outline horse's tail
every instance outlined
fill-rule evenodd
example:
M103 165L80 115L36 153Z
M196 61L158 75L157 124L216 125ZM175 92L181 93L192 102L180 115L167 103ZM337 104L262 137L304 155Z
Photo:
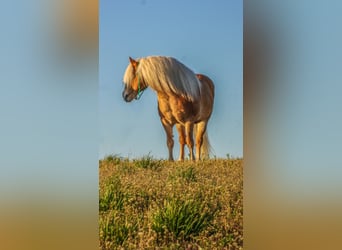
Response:
M201 158L204 159L209 159L212 149L212 147L211 147L208 135L207 130L206 130L203 136L203 140L201 148Z
M203 135L203 139L201 149L201 159L209 159L212 152L212 148L210 143L207 130L206 130L204 134ZM197 124L195 124L194 127L194 131L196 134L197 130Z

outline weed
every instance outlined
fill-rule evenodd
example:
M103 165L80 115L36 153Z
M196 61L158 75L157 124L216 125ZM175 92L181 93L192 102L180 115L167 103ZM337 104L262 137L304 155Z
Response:
M165 232L165 229L179 239L189 239L193 235L198 235L204 228L208 226L213 218L213 214L207 209L205 205L195 200L184 201L177 198L172 198L164 203L163 207L157 211L153 218L152 229L158 234L163 236Z
M149 153L148 155L144 156L141 158L133 161L135 166L139 168L148 169L156 170L157 169L161 166L161 161L158 161L153 158Z
M146 211L149 207L150 206L152 197L146 192L144 191L139 191L135 194L131 196L134 198L130 200L130 204L134 209L140 213L142 213Z
M119 180L115 178L113 178L108 181L106 186L105 187L103 192L100 191L99 206L100 213L101 212L106 211L110 209L122 210L123 208L124 202L126 198L127 198L125 194L121 189L121 185Z
M114 213L110 213L105 216L100 217L99 225L100 235L100 245L105 249L111 249L116 246L121 246L128 239L129 235L133 235L137 228L137 223L130 223L124 216Z
M233 234L229 234L225 236L221 239L221 244L224 246L226 246L234 241L234 236Z
M187 182L196 181L196 171L194 167L189 167L185 169L180 171L179 174L179 176L186 180Z
M104 160L108 162L113 162L115 164L120 164L122 161L124 159L117 154L110 154L112 155L107 155Z

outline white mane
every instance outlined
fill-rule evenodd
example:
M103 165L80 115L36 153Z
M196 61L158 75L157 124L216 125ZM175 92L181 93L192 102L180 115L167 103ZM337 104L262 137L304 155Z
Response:
M199 99L200 95L200 88L201 84L193 71L174 58L161 56L149 56L149 57L137 59L139 63L136 72L146 84L156 91L158 92L171 93L183 97L189 101L194 101ZM132 65L129 63L124 76L124 83L129 85L134 78L134 71Z

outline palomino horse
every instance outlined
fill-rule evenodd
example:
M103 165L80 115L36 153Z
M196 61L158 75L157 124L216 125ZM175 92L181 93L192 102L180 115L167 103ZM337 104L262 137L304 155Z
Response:
M173 126L176 125L179 135L180 151L179 160L184 160L184 146L186 142L189 149L190 159L194 161L194 147L193 132L195 129L196 135L196 160L209 156L209 152L210 146L206 130L208 121L211 115L213 109L214 95L214 84L210 78L201 74L196 74L182 63L172 57L156 56L150 56L134 60L129 56L130 62L125 72L123 80L125 87L122 95L125 101L129 102L135 99L139 99L144 90L148 87L152 88L156 92L158 99L158 109L161 121L167 136L167 144L169 152L169 160L173 161L173 148L174 144L173 135Z

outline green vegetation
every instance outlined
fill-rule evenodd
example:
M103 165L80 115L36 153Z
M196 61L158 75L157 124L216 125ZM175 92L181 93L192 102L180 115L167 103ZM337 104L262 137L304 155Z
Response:
M135 160L133 161L135 166L140 168L149 169L154 169L154 170L158 169L161 165L161 162L162 161L153 159L153 157L149 154L146 156L144 156L140 159Z
M99 210L100 212L110 210L108 209L117 210L122 210L123 208L125 197L126 199L125 195L126 194L121 191L120 180L117 178L112 178L108 180L107 180L105 185L106 185L105 191L101 193L99 199Z
M100 185L99 196L99 221L100 249L242 249L243 237L242 233L243 203L243 179L242 175L243 169L242 159L215 159L198 162L171 162L154 159L150 154L139 159L130 160L119 157L115 155L107 157L99 162Z
M153 218L152 223L152 228L158 235L163 237L166 230L172 234L174 239L184 239L188 240L192 236L196 236L207 227L212 220L213 216L213 212L206 208L205 204L201 204L201 201L192 200L188 201L184 200L181 200L177 198L173 198L168 201L166 201L163 207L159 209Z
M179 175L181 177L188 182L195 181L196 181L196 171L194 167L192 166L190 167L188 167L180 170Z
M113 155L109 155L105 157L105 161L114 163L115 164L120 164L122 160L122 156L121 158L120 156L116 154L111 154Z
M127 220L126 217L114 212L115 213L110 213L100 217L99 225L100 227L100 238L106 244L102 247L105 249L109 248L110 250L114 246L118 246L122 245L127 240L129 235L134 235L134 233L137 228L137 224L133 222L133 223L128 221L135 221L133 220Z

